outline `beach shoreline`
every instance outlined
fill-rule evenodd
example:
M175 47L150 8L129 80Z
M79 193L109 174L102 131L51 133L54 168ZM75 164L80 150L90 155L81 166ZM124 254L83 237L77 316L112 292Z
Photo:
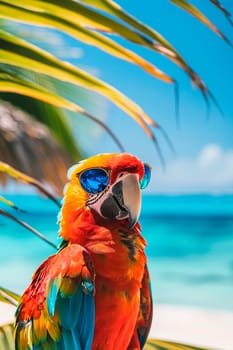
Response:
M160 304L155 306L153 321L149 337L159 339L185 343L198 346L205 347L216 350L233 350L233 311L212 310L195 307L176 305ZM13 322L15 309L12 305L0 302L0 325Z

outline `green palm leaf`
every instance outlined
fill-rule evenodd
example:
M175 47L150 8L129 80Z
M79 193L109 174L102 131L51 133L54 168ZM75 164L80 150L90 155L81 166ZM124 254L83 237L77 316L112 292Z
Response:
M0 286L0 301L3 302L8 303L14 306L16 306L18 303L20 299L20 296L17 294L7 289Z
M0 326L0 348L3 350L13 350L14 348L14 325L12 324L6 324L8 325Z
M113 26L107 30L111 33L116 33L122 36L122 37L140 45L142 45L159 53L166 57L185 71L190 78L193 83L200 89L206 100L206 96L209 94L212 99L212 96L205 84L196 72L190 67L182 56L178 52L162 35L152 28L139 21L131 15L125 12L118 4L111 0L82 0L82 3L85 3L106 12L110 15L115 17L130 26L130 27L124 27L119 23L115 22ZM199 21L204 15L199 12ZM195 11L190 10L190 14L195 15ZM181 0L180 5L183 4ZM210 23L213 27L215 26L211 23ZM132 27L133 30L129 28ZM176 1L179 3L179 0Z
M80 3L69 0L51 0L47 1L35 0L21 0L19 4L13 4L8 0L2 0L0 6L0 16L8 19L57 28L70 35L89 44L94 45L111 54L128 61L137 64L151 74L168 82L175 82L172 78L162 72L141 57L100 33L95 32L99 30L109 33L115 33L130 41L150 48L164 55L185 70L194 84L198 85L208 105L208 96L216 103L215 99L206 86L200 78L165 38L151 28L141 23L121 9L119 5L110 0L84 0ZM153 140L152 133L146 124L156 126L155 122L148 116L137 105L113 88L83 71L62 62L45 52L37 49L30 44L17 41L11 36L2 36L2 48L4 44L9 49L1 51L1 61L13 65L26 68L30 65L31 69L37 72L46 71L47 75L90 89L102 94L135 119ZM224 38L220 31L197 9L184 0L171 0L206 24ZM106 12L107 16L95 10L96 8ZM114 17L121 20L120 24Z
M8 324L0 325L0 349L5 350L13 350L14 348L14 324L12 323ZM17 306L20 300L20 296L17 294L7 289L0 286L0 302L2 302L15 306Z
M147 350L207 350L206 348L198 347L181 343L167 341L163 340L153 339L149 339L146 344L144 349Z
M47 189L43 184L34 178L25 174L24 173L19 171L5 162L0 161L0 174L1 172L8 175L17 181L21 181L22 182L33 186L43 194L47 197L51 199L59 208L60 206L60 201L49 191ZM10 205L11 207L10 203L7 203L5 199L5 204Z
M0 17L18 20L22 17L24 22L32 23L44 26L46 25L61 29L66 33L75 37L89 44L95 45L106 52L139 65L149 73L169 82L173 82L173 79L156 68L137 55L121 46L112 40L95 31L98 30L110 33L115 33L126 39L154 50L167 57L183 69L189 76L193 83L197 85L202 92L204 96L209 95L212 99L212 95L208 90L203 81L185 61L166 39L153 29L141 23L121 9L119 5L110 0L83 0L81 4L70 0L56 0L58 1L50 0L45 2L40 0L21 0L20 4L12 5L11 1L4 0L0 6ZM226 39L218 29L198 10L184 0L174 0L177 5L183 8L191 14L207 24L213 30ZM86 4L104 11L122 21L121 23L96 11L89 7L85 6Z
M81 159L81 155L77 147L72 133L64 117L64 113L62 113L61 108L69 110L76 113L79 113L97 124L106 131L117 145L122 152L124 149L120 142L113 132L109 129L107 125L89 113L76 103L74 103L63 97L57 92L53 92L55 82L53 85L51 81L48 82L50 90L35 82L35 79L28 74L33 81L29 81L15 72L11 72L8 68L7 72L0 72L0 98L4 100L12 102L15 105L21 108L50 128L53 134L68 153L72 157L74 161ZM43 77L39 77L39 79L45 86L47 81ZM59 107L56 109L53 107Z
M21 210L20 208L16 206L13 202L6 198L2 196L0 196L0 202L1 202L6 205L16 210Z
M187 12L196 18L200 21L207 26L217 34L223 39L231 45L230 41L226 38L226 37L210 20L200 11L193 5L188 2L185 0L168 0L173 3Z
M59 16L52 13L36 12L29 9L23 9L15 5L9 4L1 4L1 17L6 19L13 20L18 19L18 21L26 22L35 25L44 26L59 29L64 32L77 39L82 41L86 44L93 45L114 56L138 65L150 74L157 78L158 78L167 82L173 82L173 79L150 63L138 55L107 37L95 31L86 28L73 20L73 16L68 18L59 13Z
M50 91L49 90L27 80L17 76L14 74L8 72L6 73L0 72L0 92L6 92L20 94L37 99L46 103L52 104L57 107L64 108L76 112L82 113L83 109L79 106Z
M14 105L28 113L32 118L47 126L53 136L67 153L71 158L72 162L76 162L82 159L82 154L80 149L78 140L75 140L69 121L68 116L64 108L71 110L76 113L86 112L77 105L76 105L47 89L45 89L38 84L29 83L25 80L23 86L24 90L22 91L22 84L15 82L15 93L6 93L6 81L0 81L4 92L0 94L1 100L9 101ZM8 87L10 90L10 83L13 92L13 83L11 79L11 82L8 81ZM28 85L28 89L25 89L25 85ZM24 92L24 95L21 94ZM1 92L1 85L0 90Z
M99 93L106 97L127 113L141 125L150 138L153 138L152 133L146 123L156 126L156 123L136 104L121 93L109 85L94 77L84 71L64 62L60 61L50 54L23 40L16 37L15 36L0 30L0 62L25 69L31 68L30 69L41 74L45 74L55 79L58 79L90 89Z

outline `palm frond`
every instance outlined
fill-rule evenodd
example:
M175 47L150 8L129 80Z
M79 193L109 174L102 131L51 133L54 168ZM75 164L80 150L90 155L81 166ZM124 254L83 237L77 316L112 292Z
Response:
M0 287L0 301L3 302L8 303L14 306L18 305L19 299L20 301L20 296L17 294L1 286Z
M230 45L232 46L231 42L229 40L213 23L196 7L185 0L168 0L171 2L184 10L190 14L208 27L218 35ZM215 3L216 5L216 0Z
M209 0L212 4L218 8L225 16L226 18L233 27L233 22L231 17L231 13L224 7L223 6L220 2L221 1L215 0Z
M107 84L84 71L59 60L54 56L15 36L0 30L0 62L10 65L23 68L27 70L29 66L30 69L41 74L45 74L55 79L59 79L97 92L101 94L110 100L129 115L137 122L141 125L150 138L152 134L147 125L149 120L152 125L156 124L138 105L121 93Z
M17 181L20 181L26 184L32 185L33 186L43 194L47 197L49 198L60 208L61 205L59 200L39 181L36 179L23 173L11 166L7 163L0 161L0 174L3 175L7 175L13 178ZM11 206L9 201L6 203L6 199L5 203Z
M57 249L57 246L46 237L40 232L33 227L27 223L19 219L13 215L1 209L0 210L0 215L2 215L14 221L22 226L44 241L55 249Z
M36 181L40 181L51 185L57 193L61 194L66 178L67 169L72 163L69 157L52 137L46 127L30 118L30 116L5 102L0 105L0 119L5 122L0 123L0 147L1 151L0 178L3 184L7 182L6 173L17 180L32 184L42 191L46 190ZM56 198L47 190L47 194L56 202ZM32 177L24 175L21 173L31 174Z
M13 202L6 198L0 195L0 202L1 202L10 207L16 210L23 211L23 210L16 206Z
M21 0L20 4L14 4L9 0L2 0L0 6L0 18L47 27L59 29L65 33L88 44L95 46L109 54L138 65L152 75L167 82L178 84L174 79L134 52L110 38L109 34L116 34L134 43L151 49L165 56L185 71L193 82L200 90L208 107L210 98L220 110L217 101L199 75L188 65L184 59L162 35L124 11L118 4L110 0L85 0L77 2L72 0L51 0L47 1L35 0ZM144 130L154 143L162 159L155 136L150 128L154 127L159 128L158 124L136 104L111 86L80 69L59 60L47 52L3 30L0 33L0 63L26 70L29 68L37 74L45 75L58 81L65 81L99 93L106 97L134 119ZM34 89L26 83L20 85L19 81L7 80L5 76L1 81L1 90L18 92L21 91L25 95L45 101L55 104L66 104L66 108L74 108L74 104L61 98L56 99L54 95L40 89ZM184 9L204 23L226 40L223 34L197 9L185 0L170 0ZM223 10L218 2L214 4ZM84 111L83 115L89 116L88 112ZM75 104L76 112L80 106ZM92 120L96 120L95 116Z
M164 340L154 339L149 339L146 344L144 348L144 350L207 350L207 348L199 347L186 344L182 343L173 342Z
M163 55L185 71L194 85L198 87L206 100L208 96L212 99L209 93L209 90L201 78L172 45L159 33L154 29L142 23L134 17L126 12L115 2L111 0L81 0L81 2L103 11L123 22L124 25L115 21L115 23L106 28L102 29L103 30L109 33L115 33L132 42L146 47ZM197 19L201 20L204 15L199 11L200 18ZM97 25L96 30L101 30ZM214 27L214 26L210 21L210 25ZM176 1L179 3L179 0Z
M97 32L92 30L73 20L73 16L69 17L60 10L58 5L55 4L50 7L50 12L36 12L30 9L22 8L16 5L8 4L3 4L1 8L1 17L10 20L17 20L26 23L59 29L62 31L87 44L95 46L109 54L134 64L136 64L153 76L166 82L173 82L172 78L157 68L152 64L137 54L124 47L111 39ZM39 5L35 10L42 9Z
M3 350L14 350L14 325L12 324L5 324L7 325L0 326L0 348Z
M22 0L20 4L12 5L12 1L4 0L2 4L1 14L2 18L7 18L11 20L21 21L42 26L47 26L61 29L63 32L87 43L98 47L106 52L139 65L151 74L156 76L166 81L173 82L175 80L153 67L153 65L114 41L95 31L98 30L104 32L117 34L128 40L152 49L164 55L185 70L194 84L196 84L205 96L209 95L210 98L209 90L201 79L172 46L168 41L153 29L141 23L133 17L125 12L118 4L110 0L84 0L80 2L75 2L71 0L45 1L35 0L31 1L27 0ZM170 0L206 24L223 38L226 39L222 33L197 9L184 0ZM112 90L106 89L106 84L96 87L96 91L103 94L115 103L126 112L130 114L126 109L122 100L119 95L114 94ZM97 81L87 82L87 77L84 73L79 71L78 82L82 86L92 89L93 85L98 85ZM147 123L152 125L155 123L139 109L136 114L140 115L142 119L147 120ZM108 16L95 10L97 9L104 11ZM77 83L77 71L74 83ZM67 69L65 75L63 71L63 77L68 74ZM121 23L116 21L120 19Z
M29 113L34 118L46 125L51 131L55 137L73 159L73 161L78 161L82 157L79 150L76 145L77 142L66 122L64 114L61 110L61 108L69 110L73 112L78 113L90 119L106 131L117 145L121 151L125 151L119 140L105 123L89 113L76 103L71 102L67 98L63 98L60 94L52 91L51 84L49 80L50 90L34 81L29 81L20 75L27 75L28 72L13 72L8 68L6 72L0 72L0 98L11 103ZM44 78L41 78L43 85L46 85Z

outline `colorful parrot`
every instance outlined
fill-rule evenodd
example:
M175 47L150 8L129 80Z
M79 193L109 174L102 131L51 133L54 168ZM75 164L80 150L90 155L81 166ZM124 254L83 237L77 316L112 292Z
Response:
M15 350L21 350L126 350L142 349L146 341L152 320L152 302L148 269L144 250L146 243L140 232L138 220L141 204L141 189L146 187L150 179L150 167L128 153L115 154L100 154L82 161L71 168L68 173L69 182L66 186L63 203L59 217L61 244L57 253L51 256L41 264L34 274L31 283L24 293L16 312L15 335Z

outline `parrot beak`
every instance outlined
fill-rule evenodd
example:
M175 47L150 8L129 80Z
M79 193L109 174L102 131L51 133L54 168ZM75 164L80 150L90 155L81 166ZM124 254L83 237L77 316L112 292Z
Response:
M130 174L128 173L118 178L117 182L110 186L108 190L96 201L92 205L90 202L89 206L93 209L98 212L100 216L113 220L118 220L129 219L129 228L132 229L138 220L140 212L141 206L141 192L140 192L138 176L137 174Z
M130 223L129 228L133 228L136 223L138 220L141 208L141 194L139 186L138 177L136 174L129 174L123 178L122 183L122 194L123 204L128 213L129 217L129 221Z

